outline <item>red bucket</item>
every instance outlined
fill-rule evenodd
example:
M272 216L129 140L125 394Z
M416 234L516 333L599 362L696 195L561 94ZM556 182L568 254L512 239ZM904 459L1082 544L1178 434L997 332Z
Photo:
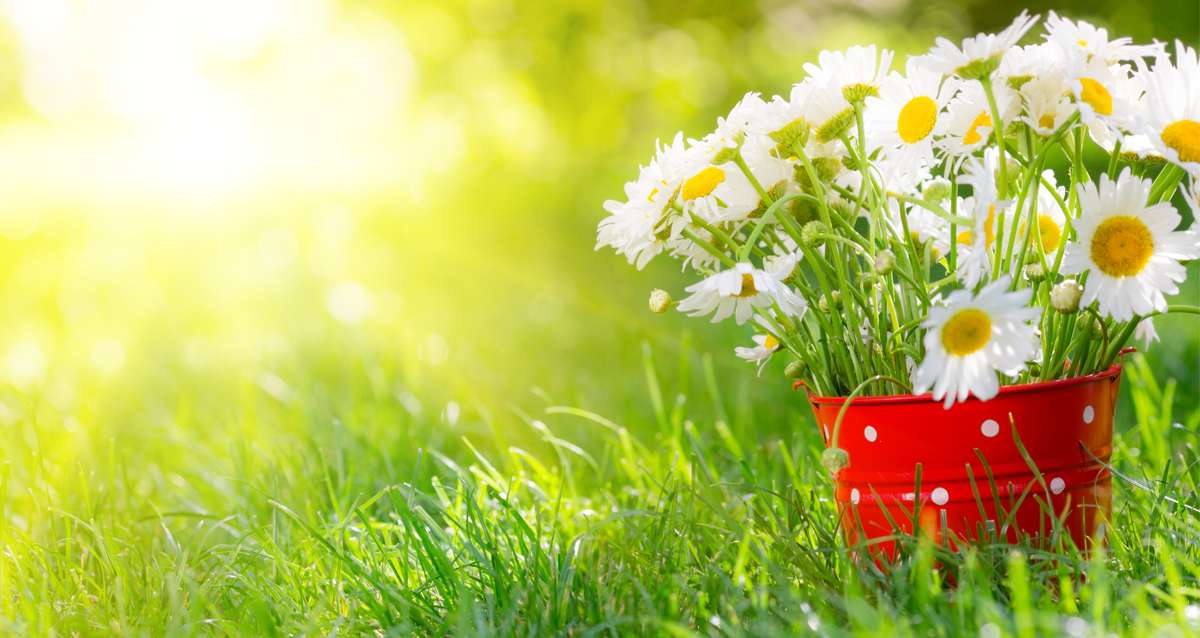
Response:
M1085 548L1096 538L1099 525L1108 519L1111 508L1111 476L1106 468L1112 451L1113 416L1118 394L1120 365L1100 373L1056 381L1004 387L989 402L971 398L948 409L927 394L855 398L846 409L837 444L849 453L849 464L835 476L835 494L847 540L852 547L867 542L875 555L895 556L895 534L911 534L915 523L926 536L953 546L964 540L1004 539L1014 543L1020 538L1047 541L1055 528L1068 532L1078 547ZM845 397L809 397L827 448ZM1040 481L1021 451L1022 447L1041 475Z

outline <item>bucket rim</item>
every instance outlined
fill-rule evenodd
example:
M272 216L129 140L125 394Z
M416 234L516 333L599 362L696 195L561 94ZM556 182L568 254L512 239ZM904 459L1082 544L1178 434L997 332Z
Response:
M1092 374L1047 381L1002 386L995 398L1003 396L1022 394L1055 388L1068 387L1116 378L1121 374L1122 364L1119 360L1106 370ZM909 404L914 403L942 403L942 401L934 400L930 391L919 395L905 394L855 397L850 405L856 406ZM815 405L835 405L840 406L846 403L847 396L821 396L810 393L808 399ZM975 402L984 402L974 396L970 396L962 403ZM1122 355L1127 353L1123 350Z

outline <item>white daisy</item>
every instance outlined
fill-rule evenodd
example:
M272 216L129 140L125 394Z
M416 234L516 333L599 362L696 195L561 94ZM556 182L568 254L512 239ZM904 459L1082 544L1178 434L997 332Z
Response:
M963 155L972 153L987 144L993 128L992 113L985 93L978 83L966 84L950 102L944 117L946 121L945 134L938 143L941 149L951 155ZM995 87L994 92L1000 117L1007 123L1016 117L1019 103L1014 92L1005 85Z
M957 45L945 38L939 37L935 42L935 46L921 58L923 63L933 70L946 75L955 75L964 79L979 80L988 79L1000 64L1002 56L1020 40L1039 18L1023 12L1013 20L1012 24L997 34L982 33L963 40L961 46Z
M1108 65L1093 57L1092 62L1075 62L1068 70L1068 85L1075 99L1082 120L1087 127L1092 138L1100 145L1108 145L1125 130L1132 128L1141 109L1140 102L1144 89L1140 79L1131 75L1128 67L1118 64Z
M664 211L678 184L680 171L687 162L682 133L678 133L670 145L659 143L656 155L649 164L641 169L637 180L625 184L626 201L608 200L602 207L611 214L599 223L596 249L606 246L612 247L640 269L664 249L664 240L672 234L671 221Z
M956 273L961 281L968 287L975 287L992 269L992 254L997 235L1003 231L998 222L1001 216L1008 221L1003 228L1011 228L1012 218L1010 211L1012 200L999 200L997 187L999 159L997 149L990 148L984 153L982 161L970 157L962 182L972 187L973 193L971 197L960 200L957 210L958 214L970 217L973 221L971 228L960 230L955 238L959 245Z
M738 263L732 268L712 275L686 288L691 295L679 302L677 309L692 316L701 316L714 313L712 322L718 322L732 315L738 325L744 324L756 310L766 309L777 303L782 312L790 316L800 316L806 308L804 300L789 288L778 274L754 268L750 263Z
M855 123L853 106L844 97L838 82L827 79L820 81L809 78L802 83L809 92L804 108L805 118L812 125L816 141L823 144L835 141L850 130Z
M1185 204L1191 212L1193 219L1200 219L1200 187L1199 180L1192 178L1190 185L1186 186L1182 188L1182 193Z
M913 374L914 392L919 393L932 389L933 400L944 400L945 409L971 395L987 401L999 392L998 372L1007 375L1015 375L1034 354L1037 345L1036 326L1029 324L1039 318L1041 310L1037 307L1030 307L1031 288L1008 293L1010 279L1006 276L986 286L975 296L968 290L959 290L950 294L944 306L932 307L922 327L926 330L924 341L926 356Z
M746 361L756 364L759 374L771 357L781 346L779 340L769 333L752 335L753 347L735 347L735 355Z
M875 45L867 46L852 46L843 51L832 51L824 50L819 53L817 64L807 63L803 67L817 85L827 86L840 93L847 102L859 102L869 96L878 95L880 85L889 72L894 53L887 49L877 49Z
M1158 56L1153 69L1138 73L1144 79L1146 90L1139 132L1147 136L1163 155L1169 160L1182 166L1194 175L1200 172L1200 63L1196 50L1176 41L1176 62L1173 66L1165 54Z
M792 88L787 98L776 95L770 101L765 102L758 117L753 120L749 127L749 131L756 134L771 135L805 115L804 108L813 85L809 83L797 83Z
M1078 110L1075 101L1071 98L1072 94L1071 85L1066 75L1062 73L1049 73L1032 78L1021 86L1019 95L1024 108L1020 119L1042 136L1049 136L1056 132Z
M702 149L697 151L702 157L706 155L709 161L726 150L740 147L746 135L766 115L767 104L757 92L749 92L733 107L728 115L718 118L716 130L699 140L694 140L692 144Z
M955 275L967 288L972 288L988 276L992 269L992 249L995 239L995 223L997 212L997 204L986 199L970 196L958 200L957 210L960 215L968 216L973 220L970 227L958 230L955 240L958 244L955 271Z
M1009 87L1018 88L1030 79L1048 75L1061 74L1065 64L1065 57L1058 48L1049 44L1043 43L1023 46L1014 46L1004 53L996 73L997 77L1003 80Z
M882 148L884 153L911 164L927 165L933 163L933 140L945 130L946 122L942 115L947 104L958 91L959 81L950 77L943 82L941 75L922 66L910 57L904 77L894 74L884 79L880 85L879 96L868 98L865 118L865 125L869 151Z
M1119 140L1121 142L1120 153L1127 161L1138 161L1158 163L1165 163L1166 159L1151 140L1144 134L1125 134L1118 138L1099 143L1106 152L1111 153L1116 149L1115 142Z
M1141 319L1136 327L1133 335L1135 339L1141 341L1144 349L1149 348L1153 343L1158 342L1160 338L1150 317L1146 317Z
M1099 60L1103 63L1110 64L1122 61L1131 61L1144 57L1157 55L1162 52L1162 45L1157 43L1149 45L1133 45L1131 37L1123 37L1110 40L1106 29L1097 27L1082 20L1075 22L1059 16L1051 10L1047 18L1045 40L1055 45L1067 55Z
M778 145L769 136L754 134L747 136L741 150L742 157L753 176L757 179L761 186L769 191L781 183L790 179L793 173L793 160L786 158L781 158L775 151Z
M694 162L679 187L677 201L685 213L693 214L710 223L719 223L744 219L760 205L760 195L740 168L732 160L721 164ZM692 146L698 157L712 158L711 148L703 146Z
M1033 213L1037 221L1037 237L1043 254L1052 258L1066 236L1066 215L1054 196L1055 192L1065 201L1065 190L1057 185L1053 170L1048 169L1042 172L1043 183L1039 185L1036 207ZM1027 208L1017 229L1018 237L1023 238L1029 235L1032 242L1036 240L1028 234L1029 228L1026 218L1029 212Z
M1127 321L1136 316L1167 309L1165 295L1178 293L1178 284L1186 278L1186 269L1179 261L1200 258L1200 245L1194 232L1175 231L1181 218L1168 201L1146 206L1151 187L1150 180L1137 178L1127 167L1114 183L1107 175L1102 176L1099 187L1090 182L1079 185L1079 198L1082 215L1074 224L1076 237L1068 246L1061 270L1068 275L1088 272L1082 302L1085 306L1098 300L1100 312L1119 321Z

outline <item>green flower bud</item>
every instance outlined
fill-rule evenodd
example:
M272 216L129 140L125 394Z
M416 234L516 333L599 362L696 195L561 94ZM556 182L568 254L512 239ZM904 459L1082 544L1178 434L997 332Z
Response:
M650 311L657 314L661 314L667 312L670 308L672 304L672 300L671 296L667 291L660 289L654 289L650 294L648 304Z
M826 294L821 296L818 301L818 306L823 312L827 312L831 309L839 307L841 300L841 292L837 290L833 290Z
M949 199L951 192L951 183L947 180L940 178L936 178L926 183L923 188L922 193L922 198L929 202L940 202Z
M1085 334L1089 334L1095 336L1101 336L1103 333L1103 329L1099 321L1093 316L1089 314L1081 314L1077 320L1076 329Z
M1072 279L1067 279L1057 284L1051 289L1050 296L1051 305L1058 312L1064 314L1070 314L1078 310L1083 290L1082 286Z
M784 374L786 378L797 379L801 377L806 372L805 365L799 360L792 360L785 366Z
M1032 281L1037 281L1043 279L1046 273L1044 268L1040 262L1034 262L1025 266L1024 271L1026 278Z
M816 247L821 245L825 240L817 235L827 234L829 228L821 220L815 220L803 225L801 232L801 238L804 243L811 247Z
M821 464L831 475L835 475L850 464L849 455L844 449L834 447L826 449L821 456Z
M884 275L888 273L895 267L896 257L892 250L884 249L876 254L873 265L875 274Z

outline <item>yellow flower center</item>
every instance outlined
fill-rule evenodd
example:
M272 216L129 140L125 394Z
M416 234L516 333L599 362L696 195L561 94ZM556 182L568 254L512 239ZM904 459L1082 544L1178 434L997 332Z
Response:
M965 356L981 350L990 340L992 331L992 323L989 316L984 311L974 308L967 308L957 312L943 325L941 335L942 344L947 353L953 356Z
M1081 40L1077 40L1077 44L1081 47L1087 48L1086 47L1088 46L1088 42L1083 39L1079 39Z
M921 140L928 136L934 127L937 119L937 106L934 100L926 96L918 96L907 102L899 112L897 123L897 129L902 140L906 143L912 144Z
M1136 275L1145 267L1153 253L1153 237L1144 222L1139 218L1128 215L1119 215L1108 218L1098 226L1091 240L1090 252L1091 260L1105 273L1114 277L1123 277Z
M1161 134L1162 141L1177 152L1181 161L1190 162L1200 162L1200 122L1184 119L1175 122L1165 127Z
M981 127L992 127L992 122L991 117L985 112L981 112L975 117L963 138L963 143L969 145L974 144L982 140L982 136L978 130Z
M1080 96L1082 100L1088 104L1098 113L1102 115L1112 115L1113 105L1112 97L1108 90L1099 82L1091 78L1080 78L1080 83L1082 88Z
M1042 247L1044 253L1050 253L1057 249L1061 238L1061 229L1051 216L1044 214L1039 214L1038 219L1038 223L1039 231Z
M746 298L756 295L758 291L755 288L753 276L748 273L742 274L740 291L735 295L740 298Z
M991 205L984 222L985 230L985 239L986 245L990 247L995 242L995 231L994 227L995 217L995 205ZM975 236L973 230L965 230L958 234L957 238L959 245L969 245L974 242Z
M764 338L762 345L763 348L768 351L774 351L779 347L780 343L773 335L767 334Z
M1055 119L1054 114L1044 114L1039 118L1038 123L1039 127L1043 129L1050 129L1054 128Z
M721 169L710 165L690 178L683 184L681 195L684 200L690 200L706 196L712 193L715 188L725 180L725 172Z

